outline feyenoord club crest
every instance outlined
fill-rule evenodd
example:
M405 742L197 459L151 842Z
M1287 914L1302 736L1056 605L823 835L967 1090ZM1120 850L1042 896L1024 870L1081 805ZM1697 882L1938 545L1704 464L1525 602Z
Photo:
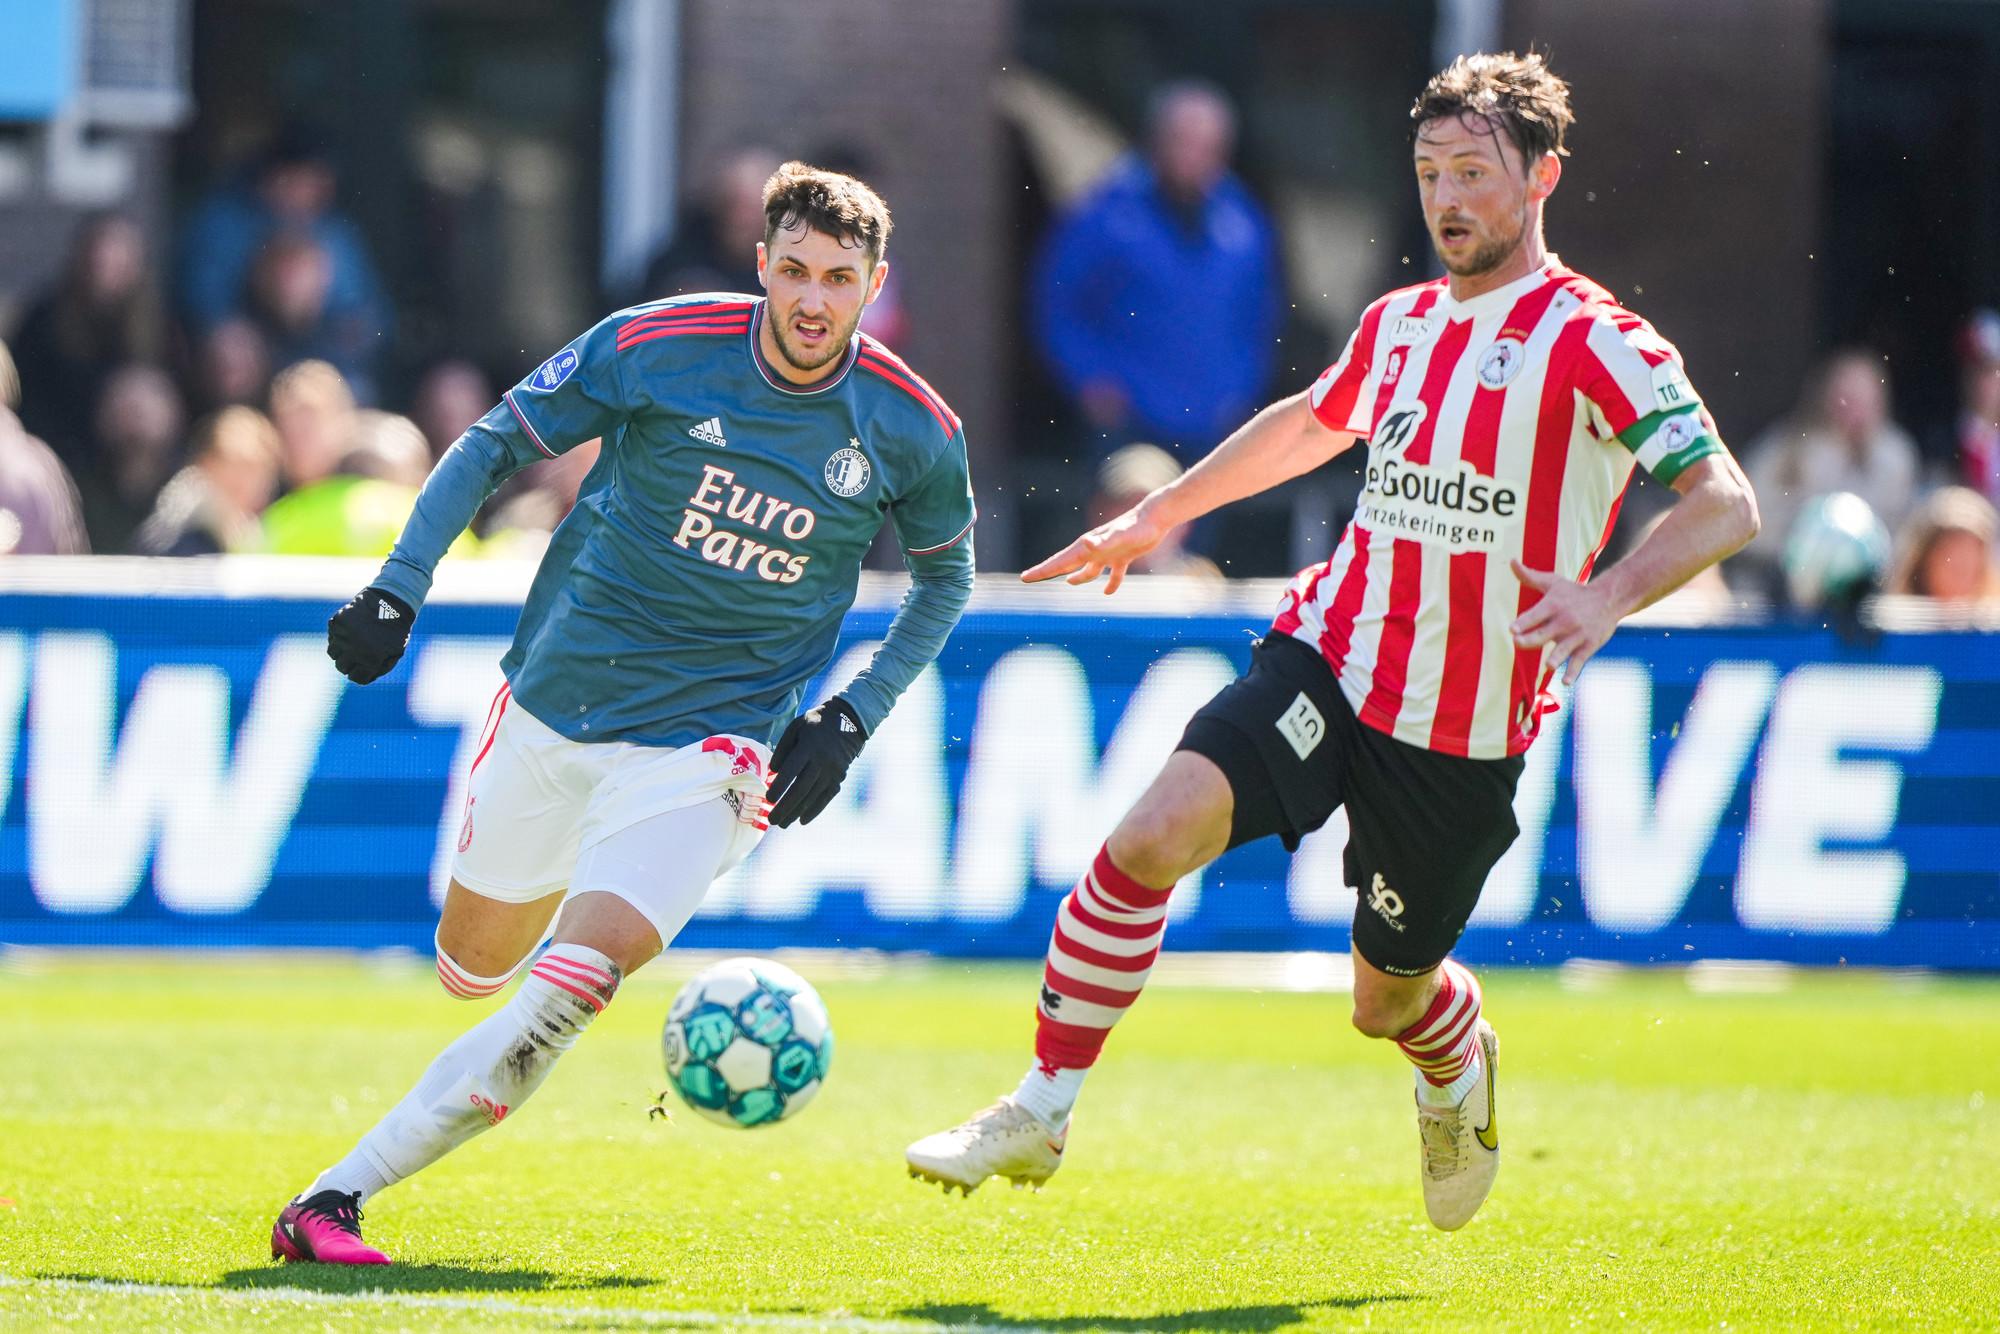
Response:
M1504 388L1518 373L1525 359L1525 348L1519 340L1506 338L1495 342L1482 355L1477 365L1477 375L1482 385L1491 389Z
M851 438L848 446L834 452L827 461L824 472L825 481L833 492L842 497L852 497L861 493L868 485L872 472L872 466L861 450L859 438Z

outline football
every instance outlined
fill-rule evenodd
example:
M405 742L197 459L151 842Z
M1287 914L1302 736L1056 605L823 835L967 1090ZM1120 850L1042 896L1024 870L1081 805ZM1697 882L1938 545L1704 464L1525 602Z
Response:
M1810 611L1872 590L1888 566L1892 543L1889 531L1864 499L1850 492L1836 492L1813 499L1804 506L1794 523L1782 556L1787 589L1794 607Z
M744 957L722 961L693 978L680 990L670 1009L663 1035L664 1060L672 1087L691 1109L720 1124L745 1128L773 1124L794 1114L814 1098L828 1071L834 1041L825 1005L812 986L791 969L766 959Z

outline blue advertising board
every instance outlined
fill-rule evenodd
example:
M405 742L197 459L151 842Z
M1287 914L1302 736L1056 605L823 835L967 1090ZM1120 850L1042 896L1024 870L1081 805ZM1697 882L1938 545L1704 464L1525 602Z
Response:
M281 576L130 593L92 585L0 589L0 942L42 945L428 946L474 739L486 718L517 601L440 599L425 611L409 654L394 673L366 689L344 683L322 654L329 597ZM1592 663L1533 749L1516 805L1523 836L1492 876L1459 952L1468 961L1546 964L1576 957L1674 963L1713 958L1991 969L2000 966L2000 635L1893 633L1863 647L1806 627L1631 625ZM983 599L869 745L842 795L813 826L773 832L742 866L717 883L680 943L700 948L857 947L999 957L1040 955L1058 899L1172 747L1187 716L1242 667L1268 598L1134 597L1130 609L1067 590ZM1170 939L1175 950L1345 950L1354 899L1339 870L1346 827L1339 816L1291 857L1272 839L1230 854L1176 891ZM852 671L890 620L893 590L877 589L849 618L830 682Z

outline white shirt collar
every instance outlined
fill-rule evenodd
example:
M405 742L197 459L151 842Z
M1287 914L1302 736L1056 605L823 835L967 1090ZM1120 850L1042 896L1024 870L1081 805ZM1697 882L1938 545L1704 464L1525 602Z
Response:
M1448 321L1470 318L1475 319L1507 310L1519 299L1548 282L1552 272L1560 263L1557 254L1548 253L1542 266L1503 286L1464 300L1453 298L1448 285L1436 305L1437 312Z

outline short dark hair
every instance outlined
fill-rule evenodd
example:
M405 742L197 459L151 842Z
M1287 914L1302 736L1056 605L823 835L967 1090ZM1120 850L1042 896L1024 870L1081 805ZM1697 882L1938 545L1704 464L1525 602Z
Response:
M1462 55L1430 79L1413 104L1411 114L1413 139L1433 120L1472 116L1502 129L1524 157L1524 164L1531 165L1549 151L1565 156L1564 134L1574 120L1567 83L1549 69L1542 54L1531 51L1525 56L1510 52Z
M778 233L803 225L867 252L871 263L881 260L893 226L888 206L869 186L854 177L821 169L797 160L784 163L766 182L763 198L766 221L765 244L772 244Z

